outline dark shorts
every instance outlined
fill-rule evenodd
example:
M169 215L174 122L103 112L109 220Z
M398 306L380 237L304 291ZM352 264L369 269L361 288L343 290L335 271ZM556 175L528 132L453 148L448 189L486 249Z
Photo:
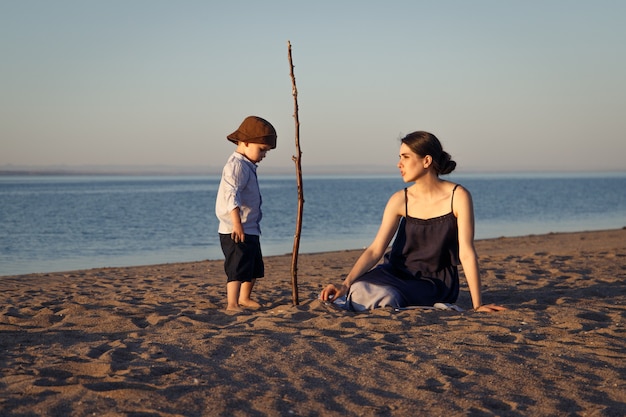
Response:
M264 277L264 265L261 250L259 236L245 234L245 242L236 243L233 241L230 234L219 234L221 246L225 258L224 265L224 269L227 276L227 282L235 281L246 282L250 282L254 279Z

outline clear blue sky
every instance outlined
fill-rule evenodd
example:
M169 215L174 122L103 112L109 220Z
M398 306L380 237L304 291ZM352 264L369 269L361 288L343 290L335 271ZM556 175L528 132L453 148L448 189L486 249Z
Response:
M250 113L269 119L278 130L278 146L260 166L293 168L294 147L293 103L286 42L292 43L300 108L302 159L303 167L321 165L352 166L387 165L395 173L399 137L416 129L434 132L463 170L626 170L626 1L587 1L567 0L525 1L486 0L460 1L170 1L148 0L67 1L0 0L0 165L159 165L221 167L234 146L224 138Z

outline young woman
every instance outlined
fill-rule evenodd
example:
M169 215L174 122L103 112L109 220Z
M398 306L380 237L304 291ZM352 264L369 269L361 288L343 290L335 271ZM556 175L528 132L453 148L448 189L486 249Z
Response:
M374 240L359 258L342 284L338 286L330 284L321 292L321 300L332 301L346 295L346 308L355 311L362 311L379 307L431 306L436 303L455 303L459 293L459 275L457 265L462 264L471 295L473 308L478 311L492 312L506 309L493 304L483 305L477 257L474 246L474 222L473 205L470 193L460 185L440 179L440 175L449 174L457 166L435 136L428 132L418 131L409 134L401 140L398 168L405 183L414 182L411 186L395 193L388 200L378 232ZM383 256L396 232L397 236L383 263L376 266Z

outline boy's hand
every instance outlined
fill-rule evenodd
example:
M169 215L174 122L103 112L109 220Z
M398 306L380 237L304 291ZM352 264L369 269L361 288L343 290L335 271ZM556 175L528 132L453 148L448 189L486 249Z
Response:
M245 236L242 225L240 224L238 225L234 225L234 229L232 233L231 232L231 237L235 243L243 243L245 240Z
M232 240L236 243L243 243L245 239L244 231L240 215L240 211L239 207L235 207L231 212L231 216L233 224L233 231L231 235Z

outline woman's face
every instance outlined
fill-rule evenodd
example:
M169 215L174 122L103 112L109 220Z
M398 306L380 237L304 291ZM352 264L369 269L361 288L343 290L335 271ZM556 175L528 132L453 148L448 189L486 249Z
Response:
M402 143L400 148L399 157L399 161L397 165L404 182L411 182L417 180L417 178L425 172L427 168L425 158L418 155L409 148L406 144Z

